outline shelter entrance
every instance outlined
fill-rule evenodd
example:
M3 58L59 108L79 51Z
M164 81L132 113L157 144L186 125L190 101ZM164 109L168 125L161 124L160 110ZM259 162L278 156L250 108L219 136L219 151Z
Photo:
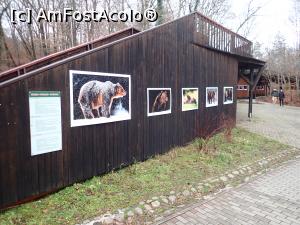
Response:
M265 62L251 58L252 59L249 58L239 57L239 61L238 78L243 78L247 83L249 87L248 92L249 92L248 99L248 118L252 118L253 101L254 93L256 87L262 74L262 72L265 66Z

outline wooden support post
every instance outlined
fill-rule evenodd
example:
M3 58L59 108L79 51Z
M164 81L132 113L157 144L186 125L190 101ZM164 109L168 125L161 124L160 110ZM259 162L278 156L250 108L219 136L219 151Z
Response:
M252 85L253 83L252 88L253 90L251 91L254 91L259 81L263 71L264 71L265 67L265 64L263 67L259 68L259 70L256 76L255 80L253 80Z
M231 34L230 50L231 53L235 53L235 35L233 34Z
M253 97L253 90L254 76L254 72L253 68L251 68L250 73L250 78L249 93L249 101L248 114L248 118L252 118L252 113Z

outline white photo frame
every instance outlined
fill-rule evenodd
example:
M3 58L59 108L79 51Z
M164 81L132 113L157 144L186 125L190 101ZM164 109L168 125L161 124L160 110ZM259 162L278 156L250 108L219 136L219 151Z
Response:
M131 120L131 76L126 74L107 73L99 72L84 71L74 70L70 70L69 73L70 95L70 117L71 127L91 125L113 122L127 120ZM106 103L97 109L92 109L86 103L88 110L83 110L87 108L82 106L83 104L79 103L79 95L81 90L91 91L92 89L84 88L83 87L84 84L90 85L90 88L96 89L97 88L103 89L105 87L106 92L109 91L113 91L113 89L108 90L105 86L109 85L112 88L120 87L120 91L123 87L123 95L126 91L126 95L123 96L119 94L114 96L117 98L112 99L110 106ZM92 85L86 83L93 81L99 81ZM93 118L87 118L86 116L91 117ZM104 103L107 99L103 100ZM103 110L107 109L108 106L109 110ZM93 104L89 102L89 105ZM92 110L92 114L89 112ZM100 85L105 85L103 86L98 86Z
M197 88L182 88L181 98L182 100L182 111L186 111L197 110L199 109L199 89ZM189 95L185 92L194 92Z
M171 88L147 88L147 115L148 117L153 116L168 114L172 113L171 112L172 104L172 95ZM167 102L163 103L161 107L156 104L157 103L160 101L157 101L160 96L159 95L162 97L165 96L164 99L167 97L168 98ZM165 103L165 107L164 105Z
M223 104L232 104L233 102L233 86L229 86L231 87L224 87L223 90Z
M209 107L213 107L218 106L218 87L206 87L206 105L207 109Z

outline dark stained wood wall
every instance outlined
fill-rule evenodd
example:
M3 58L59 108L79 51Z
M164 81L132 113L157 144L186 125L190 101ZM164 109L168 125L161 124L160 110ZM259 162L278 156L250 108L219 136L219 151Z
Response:
M0 89L0 206L3 207L27 198L58 189L89 178L93 176L106 173L123 164L129 164L135 161L142 161L156 154L164 153L174 146L183 145L198 137L206 136L221 125L223 114L235 120L236 114L236 98L232 105L223 105L223 86L235 86L237 82L238 66L237 60L224 54L203 48L193 44L194 16L190 15L170 23L102 48L89 54L64 64L13 83ZM131 74L132 120L117 122L88 126L70 128L69 69L88 71ZM61 91L62 111L63 150L31 157L30 142L29 111L29 102L28 93L32 90L46 90ZM146 89L150 87L166 87L172 89L172 114L147 117L147 95ZM181 89L185 87L199 87L200 110L181 112ZM205 108L205 90L206 86L219 86L219 103L217 107Z

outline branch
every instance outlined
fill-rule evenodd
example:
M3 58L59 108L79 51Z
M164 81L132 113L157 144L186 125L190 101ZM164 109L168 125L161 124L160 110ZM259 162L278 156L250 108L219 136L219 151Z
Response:
M247 13L245 19L241 22L236 31L237 34L240 30L242 28L254 17L256 17L258 12L258 11L263 7L259 6L255 8L252 7L253 1L255 0L250 0L248 4Z

